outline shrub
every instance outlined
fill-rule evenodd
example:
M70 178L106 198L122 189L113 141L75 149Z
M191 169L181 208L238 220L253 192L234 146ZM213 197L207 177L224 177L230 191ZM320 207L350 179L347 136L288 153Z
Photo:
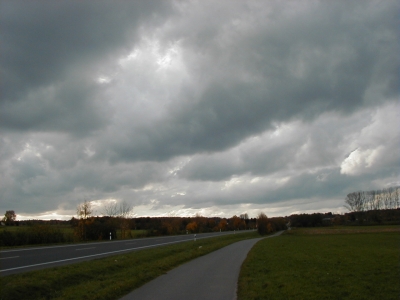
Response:
M14 231L10 231L6 230L0 231L0 246L16 246L27 245L40 244L59 243L63 243L72 241L71 237L65 234L58 228L56 228L50 225L34 225Z
M264 213L260 213L257 218L257 228L258 232L260 235L264 235L268 233L268 218Z

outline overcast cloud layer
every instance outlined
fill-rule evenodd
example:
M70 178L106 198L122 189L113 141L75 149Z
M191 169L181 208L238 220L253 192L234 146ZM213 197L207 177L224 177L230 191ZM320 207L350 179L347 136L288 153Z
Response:
M302 212L344 212L344 198L348 192L399 185L399 163L400 159L398 1L94 1L0 1L1 82L0 119L0 214L13 208L21 218L69 218L74 215L76 205L84 200L93 201L97 214L102 214L102 206L109 201L125 201L134 206L136 216L188 216L198 213L207 216L230 216L247 212L252 218L261 211L270 216L282 216Z

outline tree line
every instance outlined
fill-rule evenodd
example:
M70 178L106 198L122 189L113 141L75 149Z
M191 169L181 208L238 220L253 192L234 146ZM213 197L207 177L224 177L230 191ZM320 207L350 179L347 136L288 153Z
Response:
M359 211L355 211L342 214L323 213L301 214L294 214L284 218L290 222L290 227L315 227L338 226L351 226L358 225L356 226L367 225L400 225L400 209L380 209L382 210Z
M399 195L399 187L390 187L379 190L363 191L359 191L350 193L346 196L345 203L345 207L351 212L355 212L375 210L381 210L396 209L400 208Z
M286 218L290 221L290 227L319 227L335 225L344 225L345 221L340 217L342 216L335 215L330 212L326 213L322 213L302 214L293 214Z
M133 218L133 211L131 206L125 202L119 203L111 203L105 207L102 216L94 216L94 211L91 202L85 201L76 207L76 216L67 221L49 220L51 221L37 220L17 221L15 211L7 211L3 219L8 226L22 226L17 230L9 230L5 229L0 231L0 246L13 246L35 244L60 243L77 241L126 239L136 237L188 234L234 230L239 230L256 229L257 223L256 218L249 218L247 213L229 218L211 217L205 217L198 215L191 217L145 217Z

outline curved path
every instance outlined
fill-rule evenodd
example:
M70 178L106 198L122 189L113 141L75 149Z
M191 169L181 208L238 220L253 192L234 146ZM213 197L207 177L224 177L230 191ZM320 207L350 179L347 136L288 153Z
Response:
M219 300L236 299L236 288L241 266L249 251L261 238L240 241L206 255L193 260L180 266L140 287L124 297L120 300L137 299L145 300L152 299L169 299L178 300L189 299L193 300L200 299L208 299ZM280 235L283 232L279 232L269 237Z

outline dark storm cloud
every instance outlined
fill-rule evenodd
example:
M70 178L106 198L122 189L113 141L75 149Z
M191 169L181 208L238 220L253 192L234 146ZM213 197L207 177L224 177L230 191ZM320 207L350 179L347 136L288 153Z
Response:
M362 107L381 105L381 101L393 100L398 91L396 85L399 67L395 5L390 2L375 4L354 3L347 5L340 3L321 3L314 5L304 2L305 9L296 10L300 4L287 5L274 3L271 9L262 8L255 14L254 1L242 13L231 9L212 21L212 31L207 22L195 23L209 11L182 9L180 18L170 22L165 34L161 29L158 38L180 42L184 63L199 92L189 85L174 95L178 100L168 107L168 112L149 126L125 128L131 141L146 139L145 143L116 142L111 151L113 159L131 160L144 159L164 160L177 155L186 155L198 152L219 151L232 147L245 138L272 128L273 123L299 119L307 122L313 120L322 113L332 111L350 114ZM165 95L160 95L159 104L163 103Z
M95 4L83 1L2 1L0 22L1 29L1 91L2 89L0 124L3 128L22 130L37 128L41 130L66 131L75 132L92 130L103 125L106 112L102 110L108 106L104 98L99 104L99 96L93 83L94 74L101 72L100 62L108 62L110 53L116 55L126 53L135 42L139 26L145 20L148 24L162 22L162 15L168 11L168 1L144 1L135 3L99 1Z

